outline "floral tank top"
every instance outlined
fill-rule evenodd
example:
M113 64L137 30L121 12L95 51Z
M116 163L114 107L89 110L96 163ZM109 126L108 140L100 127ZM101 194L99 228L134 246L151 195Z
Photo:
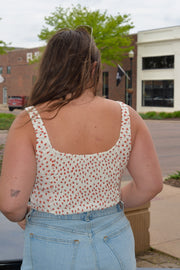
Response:
M89 211L103 209L117 204L120 200L120 187L122 174L127 165L131 149L131 132L129 111L127 105L119 101L121 108L122 119L121 117L121 128L119 137L115 145L110 149L106 151L92 154L74 154L59 152L52 147L46 128L36 108L32 106L26 108L27 112L29 113L36 136L36 155L37 171L36 178L30 200L32 208L39 211L48 212L57 215L63 215L86 212Z

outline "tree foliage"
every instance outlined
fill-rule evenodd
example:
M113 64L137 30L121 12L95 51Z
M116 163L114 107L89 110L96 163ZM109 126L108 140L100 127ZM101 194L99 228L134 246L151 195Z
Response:
M11 45L4 42L5 41L0 40L0 55L5 54L9 49L9 47L7 46ZM1 17L0 19L1 21Z
M63 9L62 7L57 7L55 11L49 16L45 18L45 22L46 26L43 26L41 32L38 36L41 40L48 41L51 36L57 31L62 28L71 28L75 29L78 25L88 25L92 27L93 31L93 36L95 40L97 46L101 52L102 63L105 63L109 65L114 65L121 62L124 57L127 56L127 52L133 48L131 44L131 37L129 36L129 32L134 26L130 19L130 15L120 15L119 12L116 16L108 15L107 10L101 13L100 10L91 11L86 7L82 7L79 5L75 6L72 6L72 8Z
M0 55L4 54L5 52L6 54L6 50L7 48L6 43L1 40L0 41Z

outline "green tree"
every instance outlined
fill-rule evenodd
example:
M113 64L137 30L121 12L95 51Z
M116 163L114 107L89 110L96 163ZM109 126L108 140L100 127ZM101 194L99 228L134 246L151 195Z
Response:
M0 55L6 53L7 49L7 45L4 41L0 40Z
M9 50L8 46L11 44L6 44L4 41L0 40L0 55L1 55L7 52L7 50ZM1 17L0 19L1 21Z
M98 10L94 11L90 11L87 7L81 7L81 5L78 5L71 8L64 9L61 7L56 8L55 12L51 13L51 16L45 17L45 22L46 26L43 27L38 37L42 40L47 42L52 35L57 31L62 28L75 28L79 25L88 25L92 27L93 31L93 36L98 47L101 52L102 63L105 63L113 66L121 62L123 58L127 56L127 52L133 48L131 44L131 38L129 35L129 31L134 27L129 15L120 15L119 12L116 16L108 15L107 10L102 13Z

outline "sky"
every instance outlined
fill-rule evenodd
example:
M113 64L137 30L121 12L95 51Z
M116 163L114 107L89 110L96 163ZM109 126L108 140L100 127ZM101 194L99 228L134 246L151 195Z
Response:
M85 6L93 11L98 9L102 12L106 10L110 14L114 16L118 13L122 15L126 14L130 14L131 20L135 27L130 33L136 33L141 31L180 25L180 0L29 0L6 0L0 2L0 39L7 43L11 42L11 46L16 47L32 48L44 45L39 39L38 35L41 31L43 26L45 26L45 22L44 18L52 15L56 8L60 6L64 8L79 4L83 7Z

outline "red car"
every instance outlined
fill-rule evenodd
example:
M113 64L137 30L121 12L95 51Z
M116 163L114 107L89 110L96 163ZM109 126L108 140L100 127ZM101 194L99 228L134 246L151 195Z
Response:
M9 96L8 99L8 107L10 111L13 111L15 109L24 109L26 107L28 98L27 96Z

